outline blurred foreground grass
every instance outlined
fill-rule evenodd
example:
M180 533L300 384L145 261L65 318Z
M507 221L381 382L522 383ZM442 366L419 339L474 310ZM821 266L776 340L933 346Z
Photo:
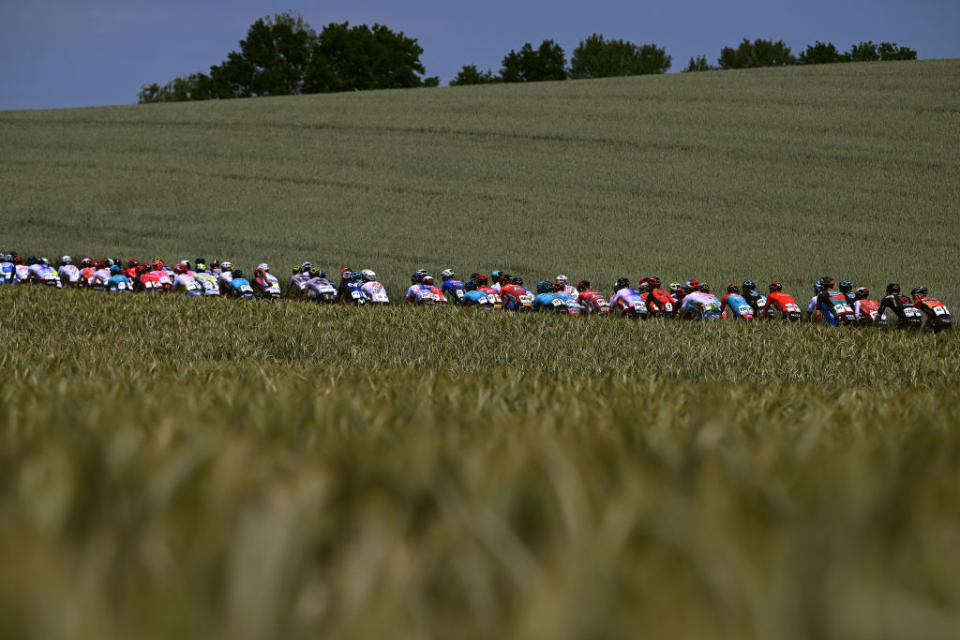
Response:
M960 627L960 470L958 336L827 330L804 326L701 326L407 309L372 310L143 296L121 297L20 287L0 291L0 365L6 374L0 391L0 621L9 637L80 638L477 637L953 638Z

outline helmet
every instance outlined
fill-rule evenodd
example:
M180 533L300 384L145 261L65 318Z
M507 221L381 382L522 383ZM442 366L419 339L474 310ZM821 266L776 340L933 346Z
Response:
M699 289L700 285L699 281L694 279L686 280L684 287L688 292L691 292Z
M259 271L269 272L269 265L266 263L261 263L257 265L256 270Z
M219 260L215 259L211 261L209 266L213 269L219 268L221 266Z
M501 270L496 269L491 271L490 276L494 281L494 283L498 281L502 274Z
M49 261L46 257L42 257L39 259L39 263L43 265L49 265Z
M351 273L351 279L355 282L359 282L363 281L363 277L361 272L359 271L354 271L352 272Z
M452 269L448 268L443 270L440 275L441 275L442 279L446 280L451 278L454 276L454 272Z
M305 272L309 272L310 270L313 266L311 262L309 261L304 261L300 266L301 271Z
M327 278L327 273L325 270L321 269L319 271L319 277L323 278ZM311 272L313 271L312 269Z
M614 286L614 290L617 291L622 288L629 287L630 283L629 279L625 277L620 277L616 282Z
M568 279L566 275L560 274L555 277L555 282L561 283L565 286L568 282Z
M128 260L128 268L135 267L139 265L139 262L135 259L132 258Z
M821 277L821 284L822 288L829 289L835 285L835 281L832 277L828 276Z
M813 289L816 294L819 294L822 290L822 283L819 279L813 283Z
M578 291L582 291L589 290L592 284L587 280L582 280L577 283L576 287Z
M428 274L427 274L422 277L422 283L429 286L434 284L434 278Z
M916 287L910 292L913 297L924 297L927 295L928 291L926 286L921 285Z
M419 270L413 273L411 277L411 283L415 284L420 283L421 283L423 278L423 274L421 274Z
M484 286L488 284L488 277L483 274L478 274L472 278L476 282L478 286Z
M116 275L116 274L120 274L122 270L121 269L120 265L116 265L111 266L110 269L110 273Z
M300 265L294 265L291 271L292 275L295 275L302 272L305 272Z
M727 292L730 293L740 294L740 287L735 283L730 283L727 288Z
M232 278L240 278L244 275L243 274L242 270L240 268L236 268L231 271Z
M524 284L522 277L518 276L512 278L512 282L516 285L523 286Z
M313 267L309 269L309 275L313 278L320 277L321 270L317 267Z
M566 285L563 283L559 281L555 281L552 285L554 293L555 292L564 292Z
M853 286L851 281L847 280L839 282L839 290L844 293L852 291Z
M662 283L660 279L655 276L653 276L649 278L651 289L659 288L660 287Z
M743 281L742 286L742 290L745 292L756 288L756 282L750 279Z
M37 260L35 256L30 256L29 258L28 256L26 263L28 266L36 264Z
M682 286L680 283L674 282L675 283L670 283L669 288L668 286L669 290L672 294L676 294L678 293L682 290Z
M233 267L232 262L228 261L223 261L220 265L222 270L225 271L231 271Z
M855 294L855 298L859 300L867 299L869 295L869 289L866 287L861 287L856 290Z
M362 276L365 281L372 282L376 280L376 273L369 269L364 269L360 272Z
M705 282L700 285L700 291L705 293L709 293L710 291L710 287L708 283Z
M537 283L536 288L537 293L550 293L553 289L553 284L548 281L541 281Z
M899 283L889 283L886 288L886 294L899 294L901 290Z
M195 263L199 265L204 264L205 265L207 261L204 257L200 257L196 258Z
M206 264L199 261L196 265L196 271L200 272L205 271L206 271Z
M783 284L778 281L772 281L769 285L769 289L768 287L769 292L781 291L782 289L782 285Z
M649 279L645 278L638 284L638 292L648 292L650 289L650 283Z
M467 280L464 284L465 289L469 291L474 290L478 287L477 282L472 278Z
M188 270L188 266L185 262L181 262L176 265L175 264L174 271L177 273L183 273L187 271Z
M69 256L63 256L61 259L61 263L65 265L73 264L72 263L72 258ZM5 256L5 260L6 258L9 262L9 256Z

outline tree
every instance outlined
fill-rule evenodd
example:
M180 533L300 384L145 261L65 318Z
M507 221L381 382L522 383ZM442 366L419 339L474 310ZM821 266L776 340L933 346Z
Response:
M141 103L187 100L219 99L351 90L424 86L438 86L439 78L421 78L424 68L419 59L423 51L415 40L393 32L383 25L349 27L348 23L328 25L319 36L298 14L282 13L270 18L258 19L248 30L246 39L240 41L239 51L230 52L224 62L210 67L210 75L199 73L176 79L162 86L155 83L141 87L138 97Z
M840 53L832 43L823 43L817 40L814 45L810 45L799 55L799 63L804 65L811 64L822 64L842 62L846 61L845 55Z
M595 33L581 41L573 53L568 76L577 79L665 73L671 63L671 57L665 54L665 50L652 44L639 46L631 42L622 40L605 40L602 35Z
M875 61L879 61L880 57L875 44L871 40L853 45L848 55L849 59L854 62Z
M491 70L482 72L474 65L464 65L453 80L449 82L449 86L459 86L483 84L488 84L502 82L502 79Z
M350 27L348 21L341 24L332 23L323 29L312 52L312 58L306 72L305 87L310 93L374 89L405 88L438 85L438 78L421 79L419 75L426 72L419 58L423 51L415 39L405 37L403 33L395 33L384 25L376 24L371 28L366 25Z
M512 49L503 59L500 75L505 82L531 82L553 80L562 80L566 79L565 58L563 49L551 40L544 40L538 49L534 50L530 43L525 43L518 53Z
M718 63L721 69L736 69L775 66L782 66L796 64L796 58L792 55L789 47L781 40L774 42L768 40L758 39L751 43L748 39L744 39L737 49L726 47L722 49Z
M707 62L706 56L698 56L695 58L691 57L687 67L683 72L693 72L714 70L717 69Z

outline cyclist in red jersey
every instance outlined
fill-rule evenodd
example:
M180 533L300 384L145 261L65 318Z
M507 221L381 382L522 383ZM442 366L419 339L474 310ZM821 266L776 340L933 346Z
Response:
M772 281L769 286L769 294L766 302L760 314L760 318L773 318L773 311L779 312L781 318L785 320L794 321L799 321L802 317L801 309L792 296L782 292L782 284L778 281Z
M882 326L886 326L886 321L885 317L879 315L879 302L869 298L870 292L867 287L860 287L854 293L854 310L857 320L859 326L868 326L878 324Z
M922 285L915 288L911 291L911 295L914 301L914 306L925 314L927 319L924 330L938 333L943 330L950 329L952 325L952 319L949 311L943 303L936 299L928 296L928 291L926 287Z

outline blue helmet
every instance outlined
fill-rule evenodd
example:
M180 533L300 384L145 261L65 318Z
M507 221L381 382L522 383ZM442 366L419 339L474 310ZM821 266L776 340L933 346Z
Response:
M553 291L553 286L551 282L545 281L539 281L536 286L536 291L539 293L549 293Z

